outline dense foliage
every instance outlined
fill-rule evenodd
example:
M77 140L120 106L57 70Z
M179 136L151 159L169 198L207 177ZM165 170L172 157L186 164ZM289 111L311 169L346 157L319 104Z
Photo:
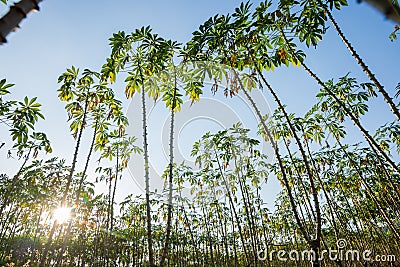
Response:
M367 266L395 266L400 263L400 172L398 162L400 147L399 105L366 64L344 34L332 15L332 11L348 4L343 0L281 0L277 3L263 2L256 6L243 2L233 14L217 15L209 19L194 32L191 40L184 45L162 38L146 26L129 34L117 32L110 39L111 53L100 71L68 69L59 77L59 100L64 102L71 134L75 141L71 162L55 157L49 158L40 153L53 153L46 134L36 131L36 123L44 117L35 98L20 101L8 100L12 86L5 79L0 81L0 121L11 137L2 139L1 151L18 160L20 167L16 174L0 174L0 266L335 266L360 266L367 263L365 259L328 258L324 253L327 249L370 251L374 255L387 255L388 262L369 262ZM174 117L187 97L194 106L205 89L217 93L221 83L229 85L223 93L231 98L241 94L248 99L259 124L259 129L244 129L241 123L215 133L206 133L193 145L192 154L196 163L195 167L174 160ZM308 66L306 57L308 46L317 47L331 23L354 59L366 74L365 81L360 82L349 74L324 81ZM167 187L164 192L152 192L150 188L149 157L147 123L147 98L162 100L171 114L169 160L164 176ZM288 112L287 107L266 77L266 73L284 65L306 71L320 89L315 98L315 104L302 116ZM121 204L115 201L116 188L127 167L132 153L142 153L144 161L145 196L129 195ZM142 118L143 144L138 144L135 137L126 135L128 120L123 111L122 102L116 98L111 85L120 77L125 79L127 99L140 93ZM362 124L373 98L382 98L394 117L382 119L382 125L374 133ZM249 91L261 90L274 101L277 108L270 114L262 114ZM263 195L270 179L277 179L282 186L273 209L267 207ZM277 255L282 251L308 251L316 257L281 260ZM94 176L97 183L107 183L108 194L95 194L95 184L89 182L89 176ZM271 149L272 155L268 158L259 147L264 141ZM82 154L87 155L82 170L77 165L77 157ZM186 187L190 189L190 200L183 192ZM205 84L207 78L215 83L209 88ZM251 138L250 131L257 131L258 138ZM82 145L87 134L91 143ZM101 157L96 164L94 155Z

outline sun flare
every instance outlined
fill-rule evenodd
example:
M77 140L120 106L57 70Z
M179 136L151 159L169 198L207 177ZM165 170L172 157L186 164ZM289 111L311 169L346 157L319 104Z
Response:
M53 216L54 220L61 224L67 221L70 217L70 208L64 207L59 207L54 211Z

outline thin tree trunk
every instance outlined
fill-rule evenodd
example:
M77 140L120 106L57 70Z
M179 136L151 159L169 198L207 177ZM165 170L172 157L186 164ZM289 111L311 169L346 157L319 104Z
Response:
M258 249L256 238L255 225L250 202L249 193L247 189L246 180L245 181L246 176L244 174L243 176L242 166L240 166L240 167L236 174L238 179L238 182L240 190L242 197L245 212L249 226L249 230L252 248L253 252L254 262L255 267L257 267L258 256L257 255L257 247ZM235 168L238 168L238 165L236 157L236 153L233 149L233 147L231 144L231 153L232 153L235 164Z
M142 116L143 138L144 161L145 181L145 187L146 209L147 233L148 250L149 262L150 267L155 267L154 260L153 244L152 235L151 211L150 196L150 190L149 183L150 181L149 172L148 145L147 136L147 129L146 108L145 91L144 84L143 75L142 78L142 90L141 94L142 100Z
M31 147L26 155L23 163L19 169L17 173L13 178L11 184L7 190L7 191L5 194L5 198L0 208L0 213L2 216L5 207L7 206L10 196L14 195L12 194L15 186L18 181L18 179L27 163L31 153L32 149L32 147Z
M114 204L116 192L118 176L119 174L119 147L117 144L116 162L116 171L115 178L116 176L114 183L113 191L111 201L111 217L110 232L114 231L113 230L114 224Z
M299 149L304 162L307 173L310 183L314 205L315 210L316 222L316 229L315 238L312 242L308 242L316 254L316 260L318 261L318 253L320 248L320 244L322 232L322 223L320 205L318 197L318 192L315 183L314 179L314 175L309 164L305 151L293 125L284 107L275 92L265 78L261 72L258 68L256 68L258 73L262 79L262 80L272 95L275 101L278 105L283 114L286 121ZM312 262L314 267L319 266L319 262Z
M279 151L279 148L276 142L275 142L271 133L266 125L262 115L256 104L244 87L235 70L234 69L234 74L235 74L239 82L240 87L244 93L246 97L250 102L252 107L256 113L257 116L273 148L275 156L276 156L282 176L283 181L286 189L288 193L289 199L291 206L295 219L300 231L307 242L309 242L310 238L305 229L299 217L296 204L293 197L292 191L289 184L285 168L283 164L282 158Z
M251 265L251 261L252 261L249 256L246 248L244 234L243 236L244 231L242 229L241 223L239 219L239 217L235 208L235 203L234 205L232 194L229 187L228 180L224 174L222 170L222 167L217 154L214 147L215 156L220 174L224 181L223 181L225 185L226 191L231 209L233 213L239 232L241 240L243 247L243 251L244 251L247 262Z
M107 215L105 236L105 240L103 246L103 253L105 262L105 266L108 267L109 265L109 253L111 246L110 248L109 241L110 234L109 230L110 224L111 211L111 207L112 203L111 204L112 185L112 171L110 170L109 184L108 193L108 200Z
M297 174L298 178L298 182L301 186L301 188L299 188L299 193L302 197L306 204L304 206L305 212L307 216L310 221L315 220L315 214L312 212L310 212L309 207L312 209L312 205L308 197L308 191L305 186L303 182L301 181L302 177L301 171L300 170L296 163L293 155L291 151L290 150L288 143L284 137L284 142L291 164L294 168L294 169ZM300 210L302 210L302 207L300 207ZM305 216L303 216L303 219L305 219ZM301 193L301 189L303 190Z
M169 149L169 174L168 205L167 218L166 237L162 255L160 263L160 266L163 267L166 258L168 254L169 243L170 239L171 228L172 216L172 202L173 180L173 168L174 156L173 152L174 132L174 118L175 114L174 110L176 105L177 81L177 75L174 67L175 72L174 75L174 88L172 104L171 111L170 132Z
M316 80L319 85L334 99L343 110L348 117L352 120L355 125L361 132L372 149L378 156L380 153L391 166L395 170L400 173L400 169L399 168L382 149L373 138L369 133L362 125L360 121L349 109L322 81L306 64L297 57L293 50L290 46L287 40L285 33L281 31L283 37L285 41L289 48L291 54L295 59L299 61L302 66L312 78Z
M42 205L39 212L38 218L36 222L35 230L33 238L33 244L31 246L31 252L30 261L33 262L34 262L35 251L37 246L36 244L37 240L37 236L39 231L40 219L44 210L44 208Z
M304 140L305 145L312 164L314 169L316 170L316 176L320 184L320 186L327 202L328 207L330 215L331 215L333 230L334 228L334 233L337 240L339 240L339 237L337 224L335 218L331 201L323 183L323 182L318 172L318 171L315 160L313 159L311 151L308 142L308 140ZM343 265L340 258L334 261L339 267L343 267ZM304 136L304 134L305 134L303 126L301 126L302 131Z
M353 57L354 57L363 70L367 75L372 82L374 83L378 90L382 95L385 101L386 101L394 115L396 116L399 121L400 119L400 114L399 110L388 93L384 88L384 86L380 83L372 72L359 55L346 37L337 23L329 9L325 6L325 10L330 20L337 32L341 39L348 49Z
M86 162L79 184L77 192L76 191L75 203L79 203L80 196L83 184L89 164L92 153L94 147L96 134L97 134L97 120L95 124L95 129L94 131L92 140ZM71 231L73 220L76 214L74 213L73 213L69 221L69 223L63 241L60 252L59 252L58 256L57 263L60 263L61 259L66 247L68 239L69 239Z
M65 204L70 186L72 182L77 160L80 144L84 128L86 122L86 118L88 105L88 93L85 100L84 114L83 115L82 122L82 126L80 130L79 129L78 137L76 143L73 159L71 168L67 181L66 187L63 194L61 202L61 207L65 205ZM55 231L58 225L59 224L55 221L53 224L51 231L49 235L48 240L45 246L45 247L39 267L45 267L46 259L52 240Z
M180 198L182 201L182 205L181 209L185 219L188 224L187 223L187 228L188 228L195 252L196 257L196 261L195 261L198 266L200 263L200 259L198 245L197 241L194 236L193 229L192 231L191 223L189 223L189 219L186 212L186 208L185 210L183 199L181 193L182 193L180 190L179 195L180 193Z

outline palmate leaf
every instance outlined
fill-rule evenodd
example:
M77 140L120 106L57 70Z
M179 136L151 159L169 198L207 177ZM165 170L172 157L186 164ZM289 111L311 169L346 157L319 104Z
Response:
M63 86L61 88L57 90L59 92L58 96L61 101L69 101L73 99L73 94L71 88Z
M250 91L255 88L257 87L257 80L255 76L255 75L243 73L241 78L243 86Z
M174 108L173 112L177 112L181 110L181 104L183 104L183 101L181 97L183 95L177 92L175 96L175 103L174 102L174 93L172 92L165 92L162 99L165 103L166 107L167 107L170 109L172 109L173 108L173 104L175 104Z
M6 89L11 87L15 85L13 84L8 84L6 83L6 79L2 79L0 82L0 95L5 95L11 93Z
M125 94L128 99L133 97L131 96L133 96L135 92L140 92L141 87L136 85L138 84L134 84L132 83L127 85L125 90Z

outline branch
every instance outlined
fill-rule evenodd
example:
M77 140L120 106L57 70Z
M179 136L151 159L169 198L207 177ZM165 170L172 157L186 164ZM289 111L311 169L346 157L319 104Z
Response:
M366 2L385 15L385 17L397 23L400 23L400 7L391 0L357 0L360 2L364 1Z
M19 23L32 11L39 11L38 3L44 0L22 0L14 5L10 7L10 9L7 14L3 16L0 20L0 45L7 42L6 38L9 33L19 28Z

